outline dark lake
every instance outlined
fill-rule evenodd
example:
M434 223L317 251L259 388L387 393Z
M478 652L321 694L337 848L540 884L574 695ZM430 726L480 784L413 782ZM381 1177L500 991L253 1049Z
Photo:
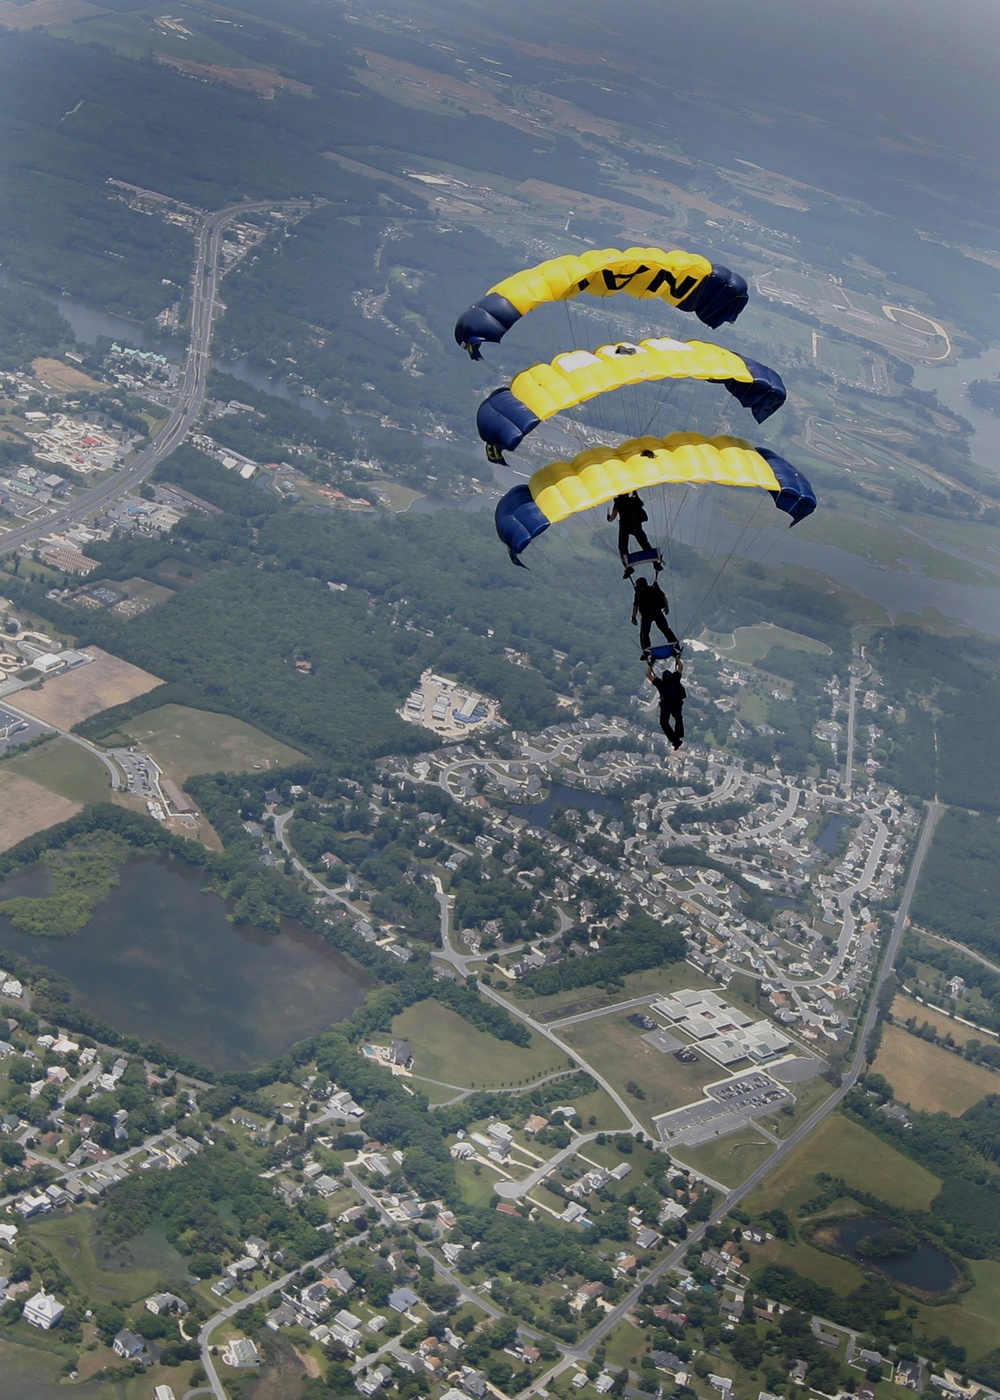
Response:
M830 817L815 841L816 846L826 853L832 852L839 834L846 824L848 818L835 814Z
M595 811L618 818L622 814L623 806L621 799L612 795L588 792L558 783L551 786L546 796L538 802L525 804L504 804L512 813L527 820L534 826L547 830L553 811L558 807L572 807L584 812Z
M950 1258L940 1250L929 1244L922 1242L909 1254L873 1261L860 1259L857 1253L857 1246L862 1239L879 1234L893 1226L894 1222L881 1217L863 1216L842 1221L829 1231L829 1247L838 1253L851 1258L869 1268L874 1267L898 1284L929 1293L944 1293L961 1281L961 1274Z
M280 936L228 922L226 903L217 896L202 893L206 872L162 858L141 858L122 868L120 882L84 929L68 938L40 938L20 933L0 915L0 966L5 948L65 976L73 989L73 1001L125 1033L156 1041L218 1070L249 1068L267 1062L299 1040L349 1016L375 984L367 974L302 925L286 919ZM0 885L0 899L44 893L44 874L36 869Z

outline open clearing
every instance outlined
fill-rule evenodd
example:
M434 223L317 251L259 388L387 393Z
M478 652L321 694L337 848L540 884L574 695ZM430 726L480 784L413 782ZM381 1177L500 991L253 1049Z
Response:
M700 1100L703 1085L726 1077L726 1073L717 1065L699 1056L697 1063L685 1064L654 1049L642 1040L642 1032L630 1024L622 1013L612 1013L572 1025L559 1032L560 1037L608 1079L642 1120L651 1125L652 1116ZM628 1094L625 1085L632 1082L646 1095L642 1100Z
M106 386L85 373L57 359L39 358L33 361L32 365L35 375L46 387L63 392L102 391Z
M658 994L683 989L700 989L712 987L713 983L685 962L678 962L639 973L631 973L624 978L622 988L610 993L596 987L570 988L545 997L509 995L508 999L512 1005L523 1008L535 1019L549 1026L559 1019L623 1002L639 996L648 995L651 999Z
M59 822L67 820L81 810L82 804L53 793L39 783L12 770L10 762L0 766L0 850L7 850L22 840Z
M816 654L831 655L831 649L825 644L811 637L768 623L761 623L738 628L732 634L716 634L707 632L699 639L727 658L747 664L752 664L764 657L774 646Z
M816 1194L816 1174L826 1172L904 1208L926 1210L941 1188L939 1179L861 1126L834 1111L749 1196L746 1207L751 1213L780 1206L792 1216L800 1204Z
M392 1035L409 1040L416 1072L428 1078L465 1087L482 1088L512 1087L567 1069L567 1058L542 1037L533 1034L531 1046L524 1049L475 1029L454 1012L434 1000L416 1003L394 1019Z
M32 1232L53 1254L83 1295L96 1302L123 1301L132 1302L153 1292L164 1282L175 1285L183 1282L187 1272L183 1259L158 1230L149 1228L132 1240L112 1258L100 1258L93 1235L97 1214L92 1208L84 1207L69 1214L40 1220L33 1226Z
M893 1017L900 1021L906 1021L913 1017L918 1028L925 1022L931 1025L942 1037L949 1036L956 1044L965 1045L971 1038L981 1039L983 1034L970 1027L964 1026L940 1009L924 1005L903 994L898 994L893 1002L892 1011Z
M873 1070L888 1080L898 1098L916 1110L947 1113L956 1117L988 1094L1000 1093L1000 1075L982 1066L969 1063L953 1052L946 1050L896 1027L886 1026Z
M46 681L40 693L29 689L18 692L18 706L27 713L60 729L67 730L84 719L143 695L163 683L160 679L96 647L87 647L87 654L94 658L92 662Z
M145 750L173 777L181 782L193 774L224 771L236 772L277 767L299 761L303 757L299 752L238 719L222 714L169 704L142 714L123 726L123 730Z
M70 739L57 735L44 744L24 751L7 760L0 771L15 773L40 785L50 792L75 804L88 804L112 800L108 771L98 757Z
M694 1147L681 1146L672 1152L673 1158L732 1188L738 1185L758 1166L774 1152L775 1145L760 1133L751 1128L718 1140Z
M1000 1315L1000 1264L993 1259L966 1261L965 1266L974 1280L973 1287L961 1296L961 1302L937 1307L918 1305L920 1324L928 1337L937 1337L944 1334L958 1344L966 1347L970 1360L977 1360L996 1345L997 1320Z

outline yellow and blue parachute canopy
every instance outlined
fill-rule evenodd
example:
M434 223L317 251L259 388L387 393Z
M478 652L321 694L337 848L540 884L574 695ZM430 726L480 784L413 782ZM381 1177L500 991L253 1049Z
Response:
M518 272L498 283L460 317L455 328L455 340L475 359L481 358L479 348L484 342L499 343L508 330L524 315L545 303L569 300L583 293L603 298L621 293L640 299L658 299L697 316L700 321L713 328L736 320L748 301L747 281L726 267L713 264L699 254L684 251L634 247L624 250L606 249L566 255Z
M502 461L502 451L515 449L529 432L553 415L607 392L643 382L673 379L696 379L721 383L761 423L785 402L786 392L780 376L768 367L720 346L700 341L685 342L663 337L601 346L594 351L576 350L557 355L550 363L538 364L516 376L508 387L497 388L479 406L476 425L492 461Z
M663 484L689 485L710 484L768 491L777 507L789 515L794 525L813 512L817 498L804 475L784 459L766 449L756 449L741 439L725 436L709 438L693 433L675 433L665 438L645 437L628 440L615 447L600 446L585 450L569 461L556 461L534 472L528 483L513 487L498 503L495 513L496 530L515 563L526 546L550 525L634 491Z

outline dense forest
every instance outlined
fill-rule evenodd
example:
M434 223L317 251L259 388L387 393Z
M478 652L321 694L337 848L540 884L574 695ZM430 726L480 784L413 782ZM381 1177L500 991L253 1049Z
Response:
M969 947L995 961L1000 955L1000 820L995 816L948 809L942 816L920 875L913 907L913 919L919 925Z

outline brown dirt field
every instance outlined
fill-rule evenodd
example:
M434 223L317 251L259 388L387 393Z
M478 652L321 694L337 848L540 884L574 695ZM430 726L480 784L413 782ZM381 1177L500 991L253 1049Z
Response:
M988 1094L1000 1092L1000 1075L981 1066L969 1063L950 1051L945 1050L895 1027L886 1026L873 1070L888 1080L900 1100L916 1110L947 1113L956 1117Z
M60 25L107 13L103 6L89 3L85 0L30 0L26 5L17 5L7 0L0 0L0 27L13 30L27 30L35 27Z
M431 89L458 98L463 98L473 102L478 106L492 106L497 104L497 97L483 88L435 70L431 70L366 49L359 49L358 53L367 61L372 70L396 76L404 80L415 81L425 84Z
M6 850L31 835L69 818L81 810L82 804L73 802L48 790L33 780L0 766L0 850Z
M103 389L105 386L85 373L59 360L47 358L37 358L32 363L33 370L38 379L47 387L59 391L71 392L83 390L92 391Z
M278 91L285 91L306 95L313 90L307 85L285 77L273 71L260 69L230 67L180 59L158 52L155 57L160 62L190 75L236 88L266 99L272 99Z
M90 647L87 654L94 656L93 661L70 672L47 680L42 691L25 690L18 694L19 709L64 731L84 719L146 693L162 683L160 679L96 647Z

